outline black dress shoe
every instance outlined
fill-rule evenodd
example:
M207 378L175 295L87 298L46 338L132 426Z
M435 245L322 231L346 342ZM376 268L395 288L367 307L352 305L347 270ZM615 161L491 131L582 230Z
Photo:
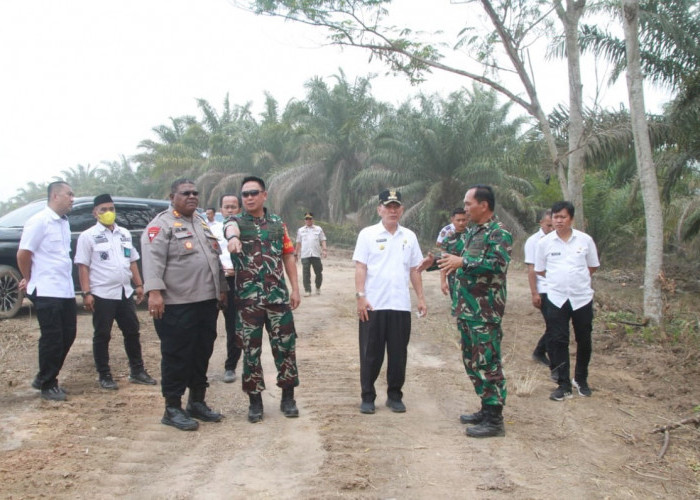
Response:
M129 377L129 382L132 383L146 385L156 385L157 381L148 374L145 369L135 373L131 373Z
M174 407L166 407L164 415L160 421L165 425L173 426L178 429L188 431L197 429L199 425L197 421L191 418L182 408Z
M406 407L405 406L401 400L391 399L387 399L386 404L386 406L390 408L393 412L400 413L402 413L406 411Z
M366 414L374 414L375 412L375 406L374 402L370 401L363 401L361 404L360 409L361 413Z
M202 421L209 422L220 422L224 416L222 414L214 411L204 402L194 402L190 401L188 404L186 409L190 416L191 417Z
M101 387L101 388L109 390L118 390L118 386L117 384L113 379L111 375L106 375L101 377L100 376L99 383Z
M65 394L57 385L48 389L41 390L41 398L45 400L54 401L64 401L67 399Z

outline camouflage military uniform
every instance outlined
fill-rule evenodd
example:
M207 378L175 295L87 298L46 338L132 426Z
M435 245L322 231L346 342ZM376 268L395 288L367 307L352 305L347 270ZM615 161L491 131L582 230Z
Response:
M475 390L485 405L505 405L507 391L505 378L501 363L501 341L502 337L501 322L505 307L506 297L506 274L512 250L512 236L494 216L486 223L469 227L464 236L463 266L457 270L455 278L458 285L452 289L452 312L456 318L461 337L463 360L467 373L474 384Z
M244 355L242 382L243 390L248 393L258 393L266 389L260 357L262 348L262 327L267 325L271 348L278 373L277 385L282 388L294 387L299 385L295 351L296 334L289 299L289 295L284 276L282 254L294 253L294 249L282 219L276 215L268 213L265 208L265 216L257 218L244 211L228 220L224 227L234 222L239 226L242 252L231 256L236 275L235 302L237 311L236 330Z

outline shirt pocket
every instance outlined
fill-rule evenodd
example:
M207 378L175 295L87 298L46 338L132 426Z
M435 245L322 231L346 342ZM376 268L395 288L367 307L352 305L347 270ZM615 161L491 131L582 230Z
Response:
M194 236L191 232L187 231L178 231L173 233L173 240L175 244L175 253L180 256L186 256L191 255L196 253L195 243Z
M63 238L62 233L60 226L52 225L48 227L46 234L46 240L49 241L52 245L56 244L60 244Z
M102 243L98 243L94 245L93 252L93 261L102 261L102 262L110 260L110 254L111 246L109 242L104 242Z

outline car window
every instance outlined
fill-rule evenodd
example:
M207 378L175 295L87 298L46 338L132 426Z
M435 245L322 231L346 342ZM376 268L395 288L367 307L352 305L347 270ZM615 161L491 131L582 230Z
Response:
M92 204L88 204L76 207L74 206L67 216L69 220L70 227L72 232L81 232L86 230L96 224L96 220L92 213L93 206Z
M131 205L116 203L115 204L117 215L117 224L127 229L132 230L144 229L155 216L158 212L152 207L145 205Z
M29 218L42 210L46 205L46 201L41 202L32 203L16 209L0 217L0 227L13 228L19 228L23 227Z

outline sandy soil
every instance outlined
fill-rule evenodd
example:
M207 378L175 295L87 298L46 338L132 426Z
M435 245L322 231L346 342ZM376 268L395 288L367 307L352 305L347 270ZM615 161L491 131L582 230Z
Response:
M28 307L16 319L0 321L0 497L5 498L394 498L700 498L700 431L689 427L673 430L666 457L657 459L663 436L649 433L655 427L688 418L700 401L697 357L681 359L675 352L655 347L633 346L597 324L590 380L593 396L552 403L547 397L554 386L545 367L534 363L529 357L543 326L538 312L530 306L526 275L517 263L511 267L503 349L509 387L505 438L467 439L458 414L476 409L479 404L461 363L456 330L445 298L440 294L436 272L423 274L430 314L420 321L414 318L404 399L409 411L396 415L384 407L384 371L378 383L377 414L359 414L359 367L352 264L348 252L335 251L325 263L323 295L305 298L294 316L299 334L297 353L302 386L296 391L301 417L287 420L279 411L280 392L268 347L263 355L268 391L264 392L265 418L259 425L246 422L247 402L239 383L222 383L225 346L223 319L210 367L209 404L227 415L222 423L203 423L197 432L183 432L159 424L163 406L159 388L128 384L126 358L115 326L111 351L113 373L121 388L116 393L99 389L92 359L90 315L80 313L78 336L61 374L61 383L70 392L67 403L44 402L30 386L37 364L38 323ZM145 310L139 310L145 360L150 373L159 379L159 342Z

